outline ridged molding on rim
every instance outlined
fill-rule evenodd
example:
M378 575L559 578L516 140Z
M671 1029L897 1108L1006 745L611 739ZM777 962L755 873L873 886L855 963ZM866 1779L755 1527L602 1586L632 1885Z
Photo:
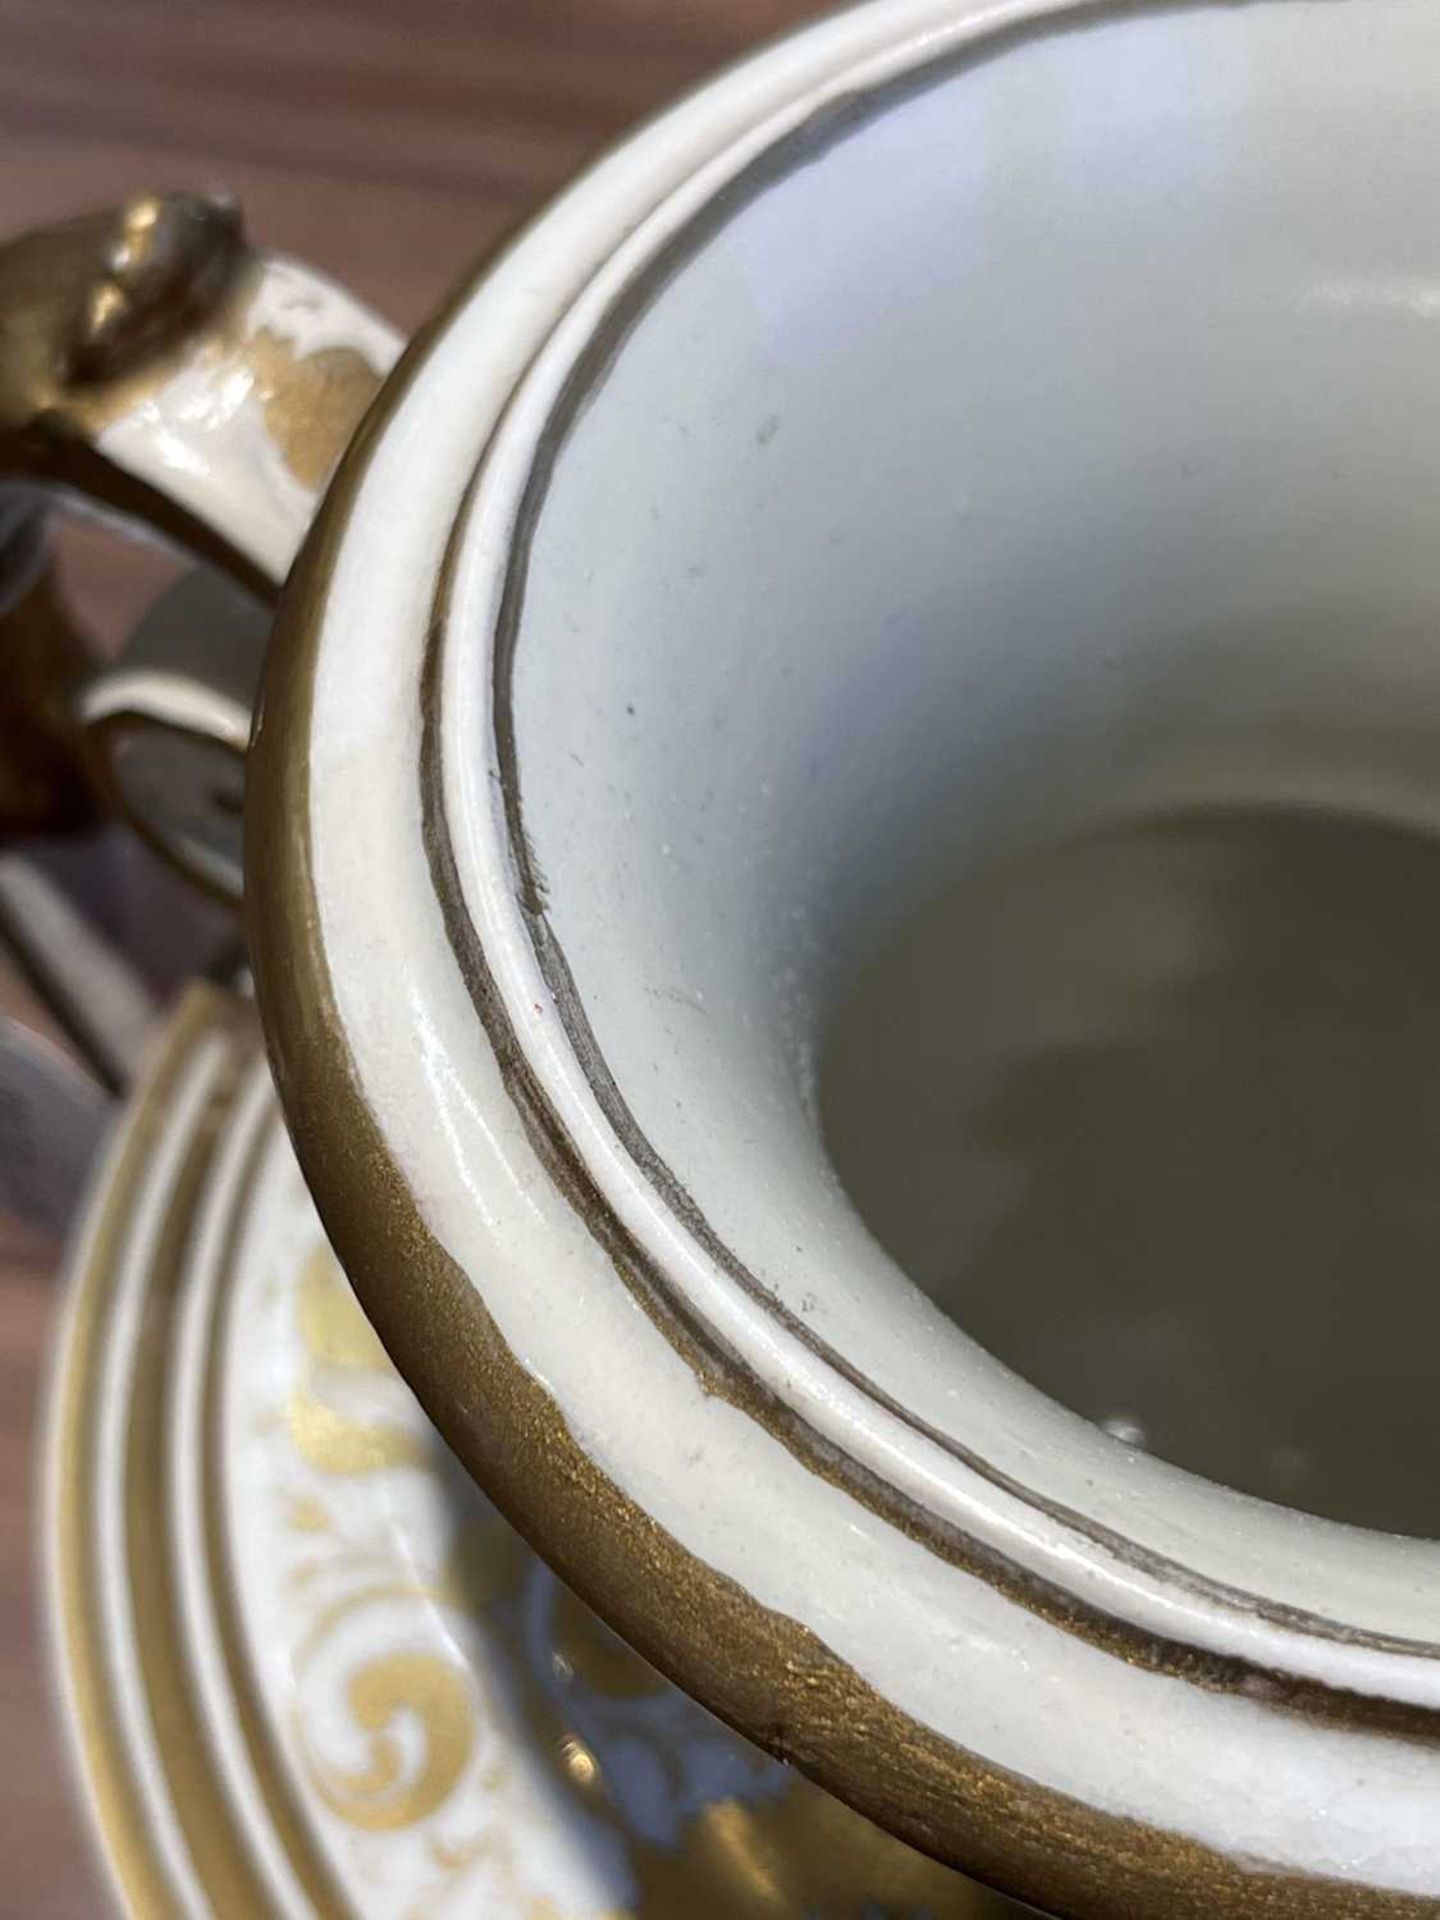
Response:
M498 606L514 539L470 511L475 472L517 467L509 529L556 433L553 412L535 406L566 318L589 302L598 341L653 287L694 221L761 184L782 146L844 103L847 119L939 62L999 56L1018 38L1105 14L1100 6L891 1L815 26L695 97L607 159L468 288L412 349L333 488L286 601L253 752L250 899L260 995L284 1105L329 1233L389 1348L455 1449L519 1527L642 1652L735 1724L907 1838L1027 1898L1072 1915L1415 1915L1436 1911L1440 1872L1426 1812L1440 1790L1433 1548L1297 1522L1150 1462L1135 1467L1136 1484L1186 1513L1167 1541L1136 1535L916 1423L843 1357L814 1349L752 1299L747 1334L786 1354L782 1386L719 1333L626 1214L624 1183L670 1198L615 1138L582 1152L496 983L522 944L496 942L494 924L525 919L497 862L495 921L482 930L455 873L428 683L456 569L491 571ZM790 1388L806 1376L870 1421L912 1473L887 1475ZM731 1300L742 1288L696 1223L672 1206L665 1228ZM1360 1772L1367 1792L1339 1825L1325 1795ZM1241 1579L1229 1535L1259 1544L1260 1578ZM599 1391L605 1373L644 1384L629 1406ZM589 1099L572 1032L556 1053ZM550 980L535 1007L567 1023ZM341 843L364 848L365 886ZM921 1462L935 1497L916 1497Z

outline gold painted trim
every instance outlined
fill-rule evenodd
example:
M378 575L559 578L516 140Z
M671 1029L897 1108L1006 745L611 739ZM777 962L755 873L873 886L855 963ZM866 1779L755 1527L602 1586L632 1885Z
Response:
M142 408L183 367L202 368L219 378L233 362L244 366L275 452L298 487L310 494L323 485L384 377L356 345L335 343L306 351L263 327L251 332L247 317L272 265L249 245L236 205L226 197L174 192L139 194L117 209L90 213L0 243L0 478L33 488L76 491L153 528L268 602L282 584L231 541L221 517L213 521L109 457L102 447L103 431Z
M531 1147L650 1320L686 1362L707 1395L723 1398L763 1427L810 1471L943 1560L981 1580L1043 1620L1135 1665L1218 1693L1243 1694L1312 1721L1440 1742L1440 1716L1432 1709L1342 1689L1141 1628L967 1533L851 1460L784 1401L697 1315L614 1209L530 1065L463 903L463 889L444 815L439 700L444 635L452 629L448 605L469 505L484 470L483 458L469 485L444 552L432 601L420 678L422 831L434 894L454 959ZM515 620L498 644L493 705L510 852L522 921L579 1067L618 1139L659 1200L752 1301L856 1390L979 1478L1151 1577L1169 1580L1196 1596L1318 1639L1409 1656L1440 1659L1440 1644L1370 1633L1244 1592L1136 1543L1028 1487L895 1400L774 1295L725 1244L635 1122L590 1028L562 948L551 930L520 807L510 696ZM561 434L545 451L552 460L567 428L596 388L577 377L556 404L551 421L565 413ZM528 488L512 549L526 558L536 516ZM602 363L613 344L599 322L595 359ZM622 328L636 317L622 295Z
M343 336L320 346L289 338L263 319L269 290L294 278L294 266L248 246L237 206L225 196L147 192L121 206L18 235L0 244L0 492L34 500L36 518L54 493L85 496L161 536L269 604L278 592L293 538L309 509L382 382L392 352L380 323L328 282L311 275L311 305ZM0 818L46 826L87 818L97 799L134 826L160 857L207 893L233 904L234 891L205 858L193 859L161 802L149 818L115 773L112 742L119 732L193 731L163 711L129 710L87 720L82 690L116 678L86 657L37 591L23 604L0 606L0 650L15 654L0 699ZM199 431L201 459L183 487L155 456L156 408L184 370L217 387L237 376L294 496L282 501L248 469L231 432ZM237 487L267 498L261 534L228 495ZM205 673L192 662L184 670L201 686Z
M964 1872L1070 1920L1423 1920L1440 1914L1439 1900L1239 1862L1187 1837L1097 1810L950 1742L896 1708L801 1624L772 1611L686 1550L597 1467L576 1443L557 1404L506 1344L471 1281L430 1233L362 1091L331 986L312 873L308 763L316 667L329 582L374 449L449 323L475 293L489 262L464 281L411 344L343 460L287 585L266 665L249 772L246 909L262 1023L297 1155L329 1238L390 1355L454 1452L520 1534L654 1666L735 1728L892 1833ZM491 1033L510 1094L562 1197L576 1204L564 1174L567 1143L552 1113L528 1098L515 1049ZM984 59L1014 40L1127 8L1181 9L1205 0L1081 0L1063 14L1014 23L952 59ZM1293 1704L1345 1722L1388 1708L1319 1684ZM1144 1633L1120 1623L1109 1651L1146 1666L1156 1662ZM1224 1661L1212 1678L1238 1691L1270 1677ZM1160 1641L1165 1671L1203 1681L1205 1655L1190 1669ZM593 1234L614 1255L603 1212L582 1209ZM1407 1733L1435 1717L1394 1708ZM672 1316L665 1330L683 1354L686 1329ZM854 99L820 119L850 125ZM441 865L435 888L443 909L453 885ZM708 1391L719 1390L712 1370L696 1365Z
M204 1549L218 1637L235 1710L254 1778L272 1826L291 1867L320 1920L342 1920L351 1910L293 1791L273 1730L265 1715L245 1647L238 1602L238 1588L224 1523L226 1488L222 1464L222 1380L234 1292L233 1275L244 1223L259 1171L282 1120L272 1098L247 1148L209 1306L206 1346L202 1477L205 1491Z
M295 1127L297 1156L331 1242L395 1362L458 1457L519 1532L658 1669L747 1736L901 1838L984 1881L1072 1920L1430 1920L1440 1909L1429 1899L1245 1866L1187 1838L1096 1811L945 1740L895 1708L803 1626L769 1610L683 1548L598 1469L575 1441L555 1403L506 1345L471 1282L430 1233L363 1097L336 1006L320 929L311 865L308 751L320 633L329 580L370 455L448 317L443 312L411 348L342 464L288 587L267 665L250 776L248 911L260 1008L282 1104Z
M756 157L629 279L600 318L550 408L519 500L495 628L491 712L508 856L519 918L579 1069L623 1150L663 1206L752 1303L868 1400L967 1471L1146 1576L1297 1635L1385 1654L1440 1661L1438 1642L1359 1629L1319 1613L1256 1595L1143 1546L1060 1501L1046 1497L903 1405L776 1297L720 1237L631 1113L589 1023L563 949L548 921L545 892L523 815L511 688L532 542L558 456L657 292L729 219L783 175L821 155L874 115L966 68L987 63L1023 43L1126 7L1158 12L1188 11L1205 0L1078 0L1059 19L1046 15L1002 25L981 41L823 109ZM489 456L487 445L472 472L445 547L431 603L420 674L422 834L436 901L453 955L530 1145L650 1319L687 1363L706 1393L726 1399L764 1427L804 1465L941 1559L972 1574L1036 1616L1142 1668L1221 1694L1244 1694L1310 1721L1440 1742L1440 1713L1426 1706L1381 1698L1210 1650L1135 1624L959 1529L846 1457L762 1382L691 1308L615 1211L530 1065L468 915L444 811L439 691L458 547ZM514 379L517 393L550 341L546 339Z
M145 400L206 337L219 341L243 307L255 268L233 203L191 194L141 194L117 209L91 214L9 239L0 249L0 307L7 323L0 365L0 475L35 487L69 488L143 522L218 567L264 599L277 588L214 527L108 459L97 444L102 428Z
M170 1555L176 1519L167 1490L173 1408L169 1387L181 1289L206 1185L214 1172L243 1074L261 1058L252 1011L211 986L188 989L102 1174L99 1206L74 1273L67 1321L61 1332L52 1402L51 1477L47 1507L54 1543L51 1582L68 1733L99 1848L128 1912L137 1916L180 1915L183 1909L156 1844L109 1674L98 1598L110 1573L97 1559L94 1453L99 1374L125 1241L139 1202L144 1170L200 1041L219 1033L233 1037L229 1058L207 1091L206 1112L169 1187L166 1215L146 1277L139 1338L126 1385L125 1554L143 1695L170 1806L212 1913L250 1920L276 1911L204 1731L204 1711L186 1665L184 1623ZM279 1118L270 1106L245 1152L207 1312L201 1413L206 1536L203 1546L225 1668L255 1782L276 1840L319 1920L338 1920L350 1910L303 1819L262 1725L262 1714L243 1659L227 1560L217 1547L224 1487L217 1456L219 1341L240 1227L256 1169Z
M137 1182L159 1135L173 1094L197 1043L222 1019L223 997L211 988L192 987L181 1002L149 1074L132 1102L100 1176L98 1211L90 1212L72 1273L51 1388L48 1484L44 1506L49 1535L48 1582L71 1749L101 1854L129 1911L148 1916L180 1915L180 1906L152 1837L115 1708L103 1652L104 1634L99 1607L103 1570L96 1564L93 1449L96 1380L124 1239L134 1213Z
M173 1517L166 1489L173 1411L168 1385L180 1292L200 1200L213 1167L217 1140L235 1093L239 1062L234 1049L206 1091L205 1104L167 1197L166 1214L146 1276L141 1329L129 1379L124 1486L125 1577L129 1584L135 1641L146 1704L168 1794L190 1858L218 1920L249 1920L270 1908L268 1893L216 1770L185 1663L183 1625L172 1559Z

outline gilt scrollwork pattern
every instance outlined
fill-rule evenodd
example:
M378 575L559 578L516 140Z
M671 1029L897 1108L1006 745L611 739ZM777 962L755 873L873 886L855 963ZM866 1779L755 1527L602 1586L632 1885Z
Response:
M292 1177L292 1231L278 1236L265 1273L237 1276L254 1293L253 1337L277 1350L237 1431L250 1460L230 1459L252 1550L268 1563L252 1613L271 1595L259 1665L273 1694L289 1690L282 1731L293 1772L360 1911L414 1920L480 1912L507 1920L962 1920L1001 1912L988 1895L888 1838L726 1729L634 1654L539 1561L456 1468L384 1354L312 1220L298 1252L294 1228L308 1216L297 1175Z

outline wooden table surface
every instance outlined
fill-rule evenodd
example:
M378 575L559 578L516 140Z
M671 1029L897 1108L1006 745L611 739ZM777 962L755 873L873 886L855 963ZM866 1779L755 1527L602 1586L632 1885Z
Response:
M715 67L811 10L799 0L252 0L0 0L0 233L111 203L139 189L224 185L241 196L254 237L325 267L403 327L413 327L474 258L630 123ZM49 1920L104 1911L51 1724L43 1644L36 1627L31 1549L34 1421L55 1291L56 1245L0 1212L0 1919ZM147 579L141 563L99 580L92 572L78 584L86 601L135 599Z

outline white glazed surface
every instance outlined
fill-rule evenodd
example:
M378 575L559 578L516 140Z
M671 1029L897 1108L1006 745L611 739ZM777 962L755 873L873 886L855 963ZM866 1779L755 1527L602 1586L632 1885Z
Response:
M717 1896L713 1866L694 1845L711 1809L723 1805L742 1836L746 1810L784 1803L804 1829L795 1776L730 1733L607 1637L460 1472L365 1323L320 1230L262 1072L247 1103L267 1140L243 1195L218 1359L225 1527L243 1637L263 1713L290 1785L352 1911L368 1917L467 1914L597 1920L655 1910L642 1865L648 1851L692 1861L691 1899L707 1913ZM897 1898L872 1837L853 1853L856 1881L845 1897L905 1920L913 1905ZM1000 1898L926 1865L923 1900L950 1915L1012 1912ZM754 1869L737 1866L730 1899L765 1910L766 1852L787 1882L783 1829L753 1839ZM858 1836L864 1825L836 1809L830 1845L844 1851L848 1820ZM385 1702L379 1722L363 1718L367 1685ZM818 1883L809 1890L817 1913L840 1911ZM606 1667L620 1664L621 1689L606 1685ZM586 1670L586 1652L599 1654L599 1674ZM796 1892L806 1894L803 1855Z
M120 1909L128 1913L320 1915L375 1920L484 1913L502 1920L654 1920L801 1911L840 1920L871 1913L899 1920L999 1920L1011 1905L889 1840L730 1732L621 1645L562 1585L461 1473L380 1348L326 1244L279 1119L273 1086L246 1021L212 995L208 1011L191 1002L163 1039L152 1079L98 1168L72 1273L71 1311L62 1334L49 1459L52 1549L83 1500L88 1583L101 1606L82 1634L61 1597L74 1572L63 1546L52 1557L55 1645L75 1756ZM162 1406L162 1449L136 1452L136 1431ZM107 1784L117 1762L136 1798L121 1821ZM153 1566L170 1570L173 1614L154 1607ZM168 1672L150 1657L157 1637L178 1657ZM159 1868L149 1890L134 1872L142 1854ZM94 1662L105 1676L98 1696L79 1677ZM237 1894L236 1854L254 1881Z
M598 1920L626 1896L623 1861L606 1859L606 1835L569 1806L551 1767L519 1737L503 1667L449 1571L462 1529L491 1511L461 1480L357 1311L320 1231L266 1087L270 1137L237 1248L222 1361L226 1524L246 1643L287 1775L354 1912L380 1916L483 1911L526 1916L548 1900L557 1913ZM354 1687L408 1660L420 1681L376 1729L356 1721ZM310 1313L348 1338L340 1355L305 1337L305 1286L322 1295ZM387 1740L399 1748L397 1776L377 1781L375 1765Z
M445 933L421 834L419 683L435 576L482 446L489 449L456 552L440 707L446 819L469 914L531 1063L614 1209L711 1327L824 1435L929 1511L1137 1626L1342 1689L1437 1706L1435 1549L1279 1513L1139 1457L1047 1403L973 1348L885 1265L826 1182L804 1100L803 1040L830 963L776 921L785 902L833 893L827 938L899 905L883 884L846 902L838 860L859 795L881 795L862 837L934 805L1017 826L1038 796L1007 783L1007 759L1039 752L1059 706L1096 708L1040 803L1093 783L1117 736L1096 646L1111 634L1128 664L1164 594L1206 598L1178 529L1198 513L1246 619L1299 567L1323 593L1353 561L1315 473L1301 480L1264 404L1381 366L1397 375L1341 483L1352 511L1371 497L1377 446L1400 449L1375 514L1395 543L1362 556L1396 582L1395 607L1428 604L1434 567L1424 523L1435 437L1400 434L1427 346L1422 121L1440 49L1440 19L1423 0L1279 0L1102 15L1008 47L847 139L728 228L631 336L565 461L538 537L519 681L522 774L555 921L622 1090L707 1213L782 1299L895 1400L1020 1485L1008 1492L831 1367L735 1285L628 1160L577 1066L517 909L491 774L488 649L521 484L558 380L613 293L720 183L820 107L1047 10L890 2L832 20L724 80L609 159L513 248L437 339L362 474L324 608L310 747L311 836L320 925L341 1024L361 1085L430 1230L474 1281L508 1346L544 1384L587 1453L687 1550L817 1637L913 1719L1015 1774L1258 1865L1440 1896L1439 1761L1429 1743L1357 1732L1131 1665L1050 1624L892 1527L695 1379L551 1184L510 1104ZM966 662L974 786L956 790L917 715L943 688L926 639L993 522L971 599L1006 587L1001 559L1084 583L1078 599L1036 593L1000 667ZM1143 329L1110 352L1103 311L1072 327L1069 301L1119 206L1142 228L1144 282L1198 341L1258 341L1250 387L1174 390ZM825 267L824 233L866 215L883 229L870 292L915 250L892 191L922 160L957 239L936 249L915 339L866 328L865 286L817 289L780 266ZM889 611L915 626L911 676L816 679L811 703L759 681L748 732L706 676L739 671L749 646L869 647ZM970 321L1002 336L991 384L939 393L924 331L938 313L951 369L966 366L978 229L1001 276ZM1167 446L1207 423L1204 475L1152 468L1155 449L1104 434L1136 386ZM791 750L836 724L830 695L864 714L892 780L843 759L831 770ZM821 566L804 547L824 523L908 543L870 569ZM1388 200L1347 253L1344 184L1385 164ZM1404 635L1367 692L1379 712L1412 698L1420 657ZM1245 212L1257 177L1301 193L1303 219L1249 232ZM681 434L664 401L691 380L701 339L722 371ZM935 435L933 489L897 517L894 477ZM729 800L720 852L701 861L696 826L712 773ZM1160 773L1197 789L1215 774L1203 728ZM1100 520L1138 492L1145 521L1109 550L1073 500ZM1172 113L1198 66L1212 90L1178 152ZM1108 113L1117 76L1170 112ZM616 703L661 702L634 751ZM683 523L649 549L632 534L651 507ZM847 354L846 406L806 381ZM1229 477L1242 459L1264 483L1237 517ZM1053 231L1006 225L1010 206L1050 206ZM788 485L753 514L755 475L778 467ZM947 462L961 420L985 471ZM695 653L662 654L676 605ZM1284 654L1266 661L1267 697L1290 688ZM593 791L559 763L600 753ZM731 717L723 750L703 744L711 711ZM1142 225L1158 204L1185 244ZM778 357L750 365L757 329ZM777 992L778 965L812 972ZM896 604L914 578L934 600ZM1116 553L1157 569L1121 576Z
M520 644L519 749L528 834L545 881L548 912L623 1098L721 1238L781 1300L903 1407L1030 1489L1217 1582L1374 1632L1427 1641L1437 1623L1423 1549L1325 1529L1261 1511L1176 1478L1043 1403L975 1349L881 1257L833 1184L805 1099L810 1045L833 974L924 878L926 833L952 862L1005 825L1014 832L1064 806L1224 797L1311 799L1317 736L1328 800L1337 732L1356 808L1423 820L1434 810L1430 767L1395 763L1394 722L1424 696L1432 651L1418 613L1436 584L1425 504L1438 436L1414 430L1429 336L1412 327L1408 379L1398 372L1393 303L1330 298L1376 270L1329 265L1331 171L1303 181L1320 263L1262 247L1301 188L1279 189L1235 234L1216 213L1239 199L1222 162L1257 94L1275 111L1298 10L1290 3L1224 17L1205 7L1039 40L892 112L737 219L634 331L564 456L537 534ZM783 1341L633 1176L555 1023L531 1017L547 997L515 909L485 734L496 553L561 375L657 236L641 228L558 327L488 454L458 574L447 663L448 816L471 914L549 1093L632 1227L760 1372L806 1398L816 1426L924 1502L1046 1571L1073 1566L1074 1535L1013 1510ZM823 289L797 235L822 230L822 211L921 173L928 182L910 249L941 282L884 330L861 308L851 344L832 320L817 375L780 325L740 327L734 286L785 306L779 260L805 263L789 314L835 313L848 264L843 246ZM1184 204L1215 256L1160 252L1179 185L1137 237L1133 285L1115 264L1116 201L1100 163L1136 178L1135 142L1164 117L1172 146L1184 94L1163 87L1197 70L1219 75ZM1091 1596L1154 1629L1319 1677L1334 1653L1141 1575L1086 1546ZM1369 114L1385 110L1386 13L1326 8L1305 31L1314 70ZM1354 1656L1352 1685L1435 1701L1429 1664ZM950 408L914 386L898 426L895 367L915 364L928 333L946 343L934 377ZM798 467L776 480L755 474L783 458L784 426L764 438L766 381L792 395ZM1001 498L987 542L969 489L957 530L955 467L969 459ZM1084 455L1073 469L1021 432L1029 410L1061 419ZM1403 178L1422 177L1426 124L1387 115ZM1042 251L1051 286L1032 339L1011 320ZM1148 658L1165 593L1194 627ZM1377 252L1412 240L1346 219L1339 239ZM1240 367L1233 394L1183 384L1195 364ZM718 362L715 396L695 397L703 316ZM1229 306L1215 293L1233 258L1263 260ZM1355 594L1383 629L1356 671ZM1050 208L1042 181L1060 121L1070 125ZM926 233L961 235L948 286ZM1355 310L1380 313L1382 334L1353 347ZM837 411L825 379L882 404ZM1285 125L1276 144L1308 166L1317 152ZM969 236L988 219L1003 241L976 261ZM868 492L876 466L892 475L884 519ZM903 249L891 217L875 282ZM1122 235L1140 225L1132 197L1118 199ZM1241 661L1235 634L1271 621ZM889 837L906 851L887 862L866 850ZM632 460L634 490L603 481ZM999 366L970 369L993 339ZM988 87L1018 72L1017 99ZM1392 6L1392 31L1423 17Z
M396 331L327 279L285 258L252 253L242 260L222 310L172 342L155 379L120 387L93 433L94 451L116 482L169 502L171 537L217 563L247 590L273 596L285 579L343 447L401 348ZM200 588L201 599L167 596L146 614L121 664L94 673L76 696L77 713L118 808L182 870L213 892L239 899L241 769L265 633L235 598L234 584L217 580Z
M107 459L182 504L203 524L221 529L234 548L271 580L283 581L317 502L317 488L296 474L266 415L271 395L245 352L256 340L273 340L303 360L328 353L354 353L383 377L401 345L394 329L322 277L279 256L267 256L240 317L230 363L218 363L212 352L193 356L141 402L118 415L98 436L97 445Z
M203 1877L186 1842L182 1821L167 1788L164 1743L147 1695L136 1592L130 1574L128 1440L138 1343L151 1310L151 1279L156 1247L176 1202L176 1189L209 1103L223 1083L228 1051L223 1035L209 1035L188 1061L157 1139L116 1278L115 1298L107 1332L93 1459L97 1564L107 1570L99 1582L102 1657L108 1665L127 1754L154 1841L183 1913L203 1916L208 1906ZM164 1554L168 1543L154 1541L151 1550Z

